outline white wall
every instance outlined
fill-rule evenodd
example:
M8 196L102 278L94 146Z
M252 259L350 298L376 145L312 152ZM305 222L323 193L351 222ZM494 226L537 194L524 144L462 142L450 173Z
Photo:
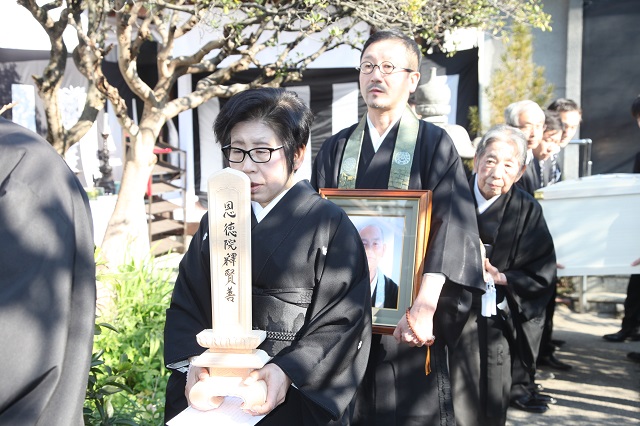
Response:
M2 0L2 13L0 13L0 48L4 48L28 50L49 50L50 46L49 39L44 30L27 9L17 4L16 0ZM77 45L77 37L73 28L69 27L64 32L63 37L70 51ZM62 8L58 8L51 11L52 16L57 19ZM84 16L82 22L86 24Z

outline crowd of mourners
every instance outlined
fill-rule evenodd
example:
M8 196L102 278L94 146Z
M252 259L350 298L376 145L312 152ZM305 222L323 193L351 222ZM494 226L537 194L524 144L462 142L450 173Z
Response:
M564 342L552 339L558 269L552 238L533 192L562 179L560 156L581 123L581 109L570 99L557 99L545 109L527 99L507 106L504 124L492 126L476 144L472 170L467 170L446 130L419 118L408 103L420 80L421 51L413 40L396 31L377 31L364 43L358 70L361 95L368 109L358 122L328 138L315 156L310 181L293 179L303 158L311 122L311 111L294 95L280 89L254 89L235 95L224 105L213 128L230 167L245 172L251 181L252 201L253 245L254 326L268 332L264 347L272 358L266 366L251 373L249 381L264 380L268 389L265 404L243 407L249 414L266 415L259 424L423 425L428 424L505 425L509 407L541 414L557 401L536 382L538 364L566 371L572 366L558 359L554 350ZM371 333L371 306L402 306L383 299L398 297L367 263L373 232L363 233L367 248L360 244L359 233L342 210L317 194L322 188L431 191L432 202L429 241L419 288L391 334ZM166 419L170 419L189 406L189 392L194 384L209 377L209 370L189 363L203 351L192 337L210 324L208 220L205 216L180 269L165 329L165 361L173 370L167 389Z
M249 89L233 96L223 105L212 127L228 166L247 175L250 181L251 213L252 327L267 333L260 347L270 360L244 377L240 387L264 383L267 399L241 406L246 413L262 417L259 425L506 425L508 408L543 414L557 400L538 384L540 364L563 371L573 367L557 358L555 350L565 343L552 338L558 278L554 243L534 191L560 181L563 149L576 134L583 112L571 99L557 99L545 108L528 99L510 104L504 112L504 122L489 129L475 144L474 165L467 170L447 130L418 117L408 102L420 79L421 50L413 39L392 29L375 31L363 46L358 69L360 92L367 109L359 122L328 137L314 158L310 180L294 178L304 159L313 119L312 111L295 93L275 88ZM92 344L95 306L95 271L89 204L77 179L45 140L0 117L0 237L5 243L0 254L2 303L13 308L0 310L1 333L2 377L16 392L0 396L0 424L80 425ZM209 219L206 213L181 263L165 322L164 359L171 372L166 391L165 419L169 421L190 406L203 411L224 404L224 396L213 395L205 407L189 399L195 386L208 381L216 374L196 360L204 351L195 336L212 325L211 266ZM381 273L371 253L383 254L380 228L356 228L343 209L318 193L325 188L431 192L428 248L422 263L423 272L406 307L401 302L402 288ZM604 338L613 342L638 338L640 285L630 283L622 330ZM400 311L391 334L375 329L372 313L384 309ZM20 325L36 321L41 334L17 338ZM21 216L12 207L26 203L32 211L48 211L50 215ZM640 100L631 108L640 125ZM30 291L35 282L51 292ZM50 180L38 179L46 165ZM43 234L60 237L43 243ZM33 358L46 347L47 356ZM628 358L640 360L636 352Z

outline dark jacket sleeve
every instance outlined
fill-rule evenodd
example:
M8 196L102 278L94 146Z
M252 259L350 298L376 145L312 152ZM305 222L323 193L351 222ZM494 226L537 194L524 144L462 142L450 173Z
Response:
M532 161L528 164L524 173L521 178L517 181L515 185L523 190L527 193L533 196L535 192L539 185L536 177L537 173L536 173L534 161Z
M82 412L92 354L95 321L96 291L94 249L91 214L86 194L78 180L58 153L41 137L10 121L0 118L0 340L0 424L18 424L63 426L83 424Z
M531 197L526 194L522 194L522 207L519 211L517 237L512 246L511 262L504 273L513 296L526 320L540 316L544 311L549 299L552 295L556 274L556 259L552 236L548 230L541 206ZM518 214L511 209L508 214Z
M475 213L475 207L462 162L449 136L443 129L429 123L422 123L424 133L421 141L420 152L422 189L432 190L432 205L430 229L424 272L436 272L444 274L451 282L480 291L484 291L480 255L480 241Z
M357 125L353 125L328 138L322 145L313 162L312 171L310 182L312 186L316 191L322 188L337 188L338 184L338 173L345 145L349 136Z

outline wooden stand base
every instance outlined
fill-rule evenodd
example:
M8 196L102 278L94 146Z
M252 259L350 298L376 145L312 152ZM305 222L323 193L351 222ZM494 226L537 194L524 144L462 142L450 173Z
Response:
M242 353L226 351L224 352L214 352L208 350L193 360L192 365L200 367L210 367L228 369L257 369L261 368L268 362L270 358L267 353L262 350L254 350L249 353Z
M248 385L243 383L246 378L253 370L261 368L271 359L265 351L256 348L266 337L265 331L252 331L250 335L244 336L216 336L209 330L205 330L196 336L200 345L210 348L191 362L193 366L209 368L210 377L195 384L189 394L189 399L195 408L206 411L217 408L222 402L224 396L236 396L242 398L246 407L261 405L266 401L267 389L266 383L261 380Z
M243 400L246 407L265 404L267 392L267 387L265 382L261 380L246 386L243 381L253 369L244 369L245 375L240 375L238 371L234 371L233 375L227 376L222 375L222 371L213 372L212 376L195 384L190 391L189 398L192 404L199 409L205 411L217 408L222 402L224 396L235 396L239 397Z

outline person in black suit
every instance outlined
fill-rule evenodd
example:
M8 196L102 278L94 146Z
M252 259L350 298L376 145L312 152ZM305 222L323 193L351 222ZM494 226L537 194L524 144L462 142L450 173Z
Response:
M505 120L508 124L521 130L527 138L528 149L526 160L527 167L521 179L517 181L516 185L531 195L538 189L553 183L559 178L557 166L558 161L554 162L547 147L553 147L553 141L544 141L546 133L547 139L552 138L555 133L562 132L561 137L565 137L564 128L558 113L549 111L545 112L535 102L528 100L511 103L505 110ZM554 296L550 299L545 321L544 333L541 340L543 348L541 352L540 365L545 365L562 370L569 370L571 366L557 359L554 354L555 346L551 340L553 312L555 311L555 291ZM552 170L555 162L556 170Z
M540 188L552 185L560 179L560 170L556 157L560 148L564 134L560 113L550 110L545 110L545 128L541 143L533 150L534 156L533 165L537 175ZM557 286L558 280L554 277L553 294L547 305L543 332L541 340L537 365L546 366L563 371L570 370L572 366L558 359L555 352L559 342L552 339L553 321L556 306Z
M508 125L516 127L522 131L527 139L526 169L520 179L516 182L516 186L533 196L536 190L549 183L550 179L546 179L544 171L540 166L540 160L544 162L545 158L542 154L543 149L539 148L543 141L548 119L551 126L550 131L557 126L557 118L551 114L546 115L537 103L530 100L525 100L510 104L505 110L505 120ZM544 328L540 330L540 335L538 339L538 344L546 347L550 345L549 341L551 337L553 312L555 311L555 291L549 300L544 319ZM541 357L542 363L564 370L570 369L571 366L560 361L555 357L552 351L545 350L545 355ZM517 361L514 365L514 376L526 377ZM532 376L531 381L527 386L532 389L537 387ZM552 171L548 167L545 174L550 178ZM527 409L530 407L519 407L515 408ZM536 347L536 356L540 347ZM518 390L514 390L514 394L518 394ZM555 399L548 400L553 403ZM531 411L536 411L534 407ZM555 285L551 287L555 289Z
M373 307L377 307L393 309L397 309L398 301L398 285L389 277L384 274L380 268L380 262L386 254L387 248L384 238L384 233L382 227L376 224L368 224L360 229L359 231L367 256L369 270L371 289L371 301ZM384 292L379 290L384 284Z
M626 340L640 340L640 274L632 274L629 279L627 290L627 295L624 304L624 316L622 322L621 329L615 333L604 335L603 339L613 342L622 342ZM636 119L640 128L640 95L638 95L632 104L631 109L632 116ZM636 155L633 169L633 173L640 173L640 151ZM633 352L628 355L632 360L640 361L640 353ZM633 263L635 267L640 263L640 259Z
M545 127L545 114L538 104L530 100L524 100L509 104L505 110L505 121L507 125L518 128L524 133L527 140L527 152L525 164L527 166L523 175L515 184L532 195L540 187L539 176L536 172L533 166L533 150L539 145L542 140L543 134Z
M561 171L557 161L557 155L560 150L560 145L563 133L563 125L558 113L550 110L545 110L545 129L541 140L537 147L532 150L534 158L533 162L533 166L538 177L538 183L540 188L554 184L560 180Z
M92 219L87 195L80 183L63 159L46 140L25 128L0 117L0 251L0 378L0 425L43 425L66 426L83 424L83 407L92 353L95 320L96 288Z
M548 110L557 112L560 116L563 126L563 135L560 144L560 148L565 148L577 133L582 117L582 111L576 102L571 99L563 98L558 98L549 104Z
M557 98L548 105L547 110L556 112L560 115L560 119L563 127L561 140L559 144L560 148L556 158L556 164L564 164L564 149L576 135L582 119L582 111L578 104L574 100L566 98Z

